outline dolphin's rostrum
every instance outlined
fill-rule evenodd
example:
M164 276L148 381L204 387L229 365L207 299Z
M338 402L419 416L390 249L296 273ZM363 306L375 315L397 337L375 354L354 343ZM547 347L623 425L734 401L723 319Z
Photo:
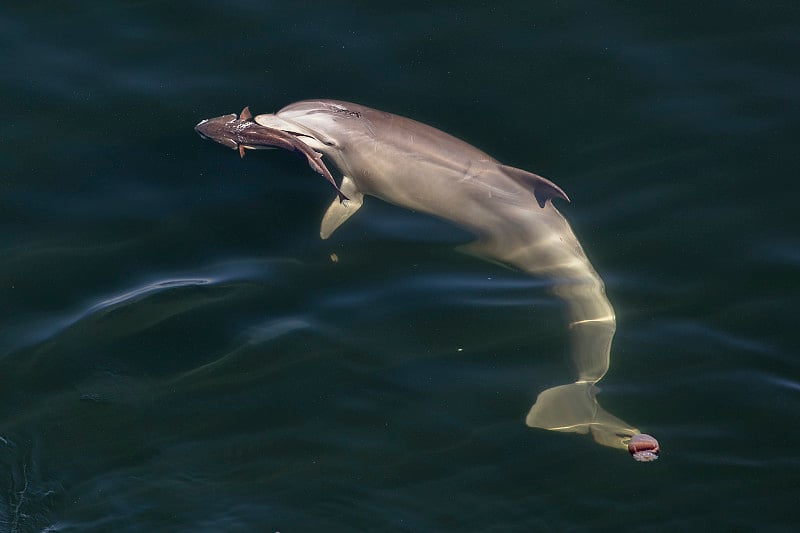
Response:
M332 100L308 100L288 105L275 114L262 114L253 118L246 107L240 117L231 114L203 121L194 128L203 136L244 153L245 149L277 147L303 153L311 167L331 182L338 193L323 217L319 234L325 240L361 207L365 195L377 197L396 205L444 219L474 234L477 240L463 248L473 254L551 280L551 291L564 302L569 323L571 359L577 374L574 382L541 391L525 420L529 426L565 432L590 433L599 444L629 450L636 460L657 459L658 443L650 436L638 437L630 447L631 438L641 432L607 412L596 402L596 385L609 368L610 348L616 325L614 310L606 297L604 286L564 217L553 205L553 199L569 200L559 187L544 177L503 164L463 141L417 121L352 103ZM319 154L326 156L343 175L338 187Z

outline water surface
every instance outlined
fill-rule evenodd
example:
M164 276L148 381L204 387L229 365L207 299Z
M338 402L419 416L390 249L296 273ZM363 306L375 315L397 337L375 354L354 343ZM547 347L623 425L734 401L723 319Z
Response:
M109 4L18 3L0 9L3 174L0 186L0 528L7 531L556 531L581 529L688 530L791 530L800 496L798 338L794 321L798 291L797 140L800 130L799 9L791 2L673 3L667 8L611 3L459 5L416 2L390 7L338 3L310 6L241 2L133 2ZM339 98L408 115L457 135L509 164L540 173L562 186L573 200L562 208L604 281L619 318L610 369L599 397L604 407L659 438L664 452L654 464L636 464L624 453L595 445L588 437L527 429L524 417L540 390L570 380L564 321L544 282L458 253L454 248L470 238L458 229L372 199L328 241L318 240L319 221L332 196L330 188L291 153L261 152L244 158L197 137L191 129L200 119L250 108L260 114L309 97Z

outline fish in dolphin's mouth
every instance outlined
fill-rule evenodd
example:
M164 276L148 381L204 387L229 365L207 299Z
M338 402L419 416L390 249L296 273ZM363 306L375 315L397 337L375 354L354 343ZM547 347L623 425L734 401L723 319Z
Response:
M255 122L248 107L245 107L239 115L231 114L203 120L196 125L194 129L202 138L211 140L233 149L238 149L240 156L244 157L245 149L272 148L279 148L299 153L305 156L310 167L316 172L321 175L335 188L340 201L349 200L340 189L326 165L322 160L323 154L316 151L298 138L302 134L264 126Z

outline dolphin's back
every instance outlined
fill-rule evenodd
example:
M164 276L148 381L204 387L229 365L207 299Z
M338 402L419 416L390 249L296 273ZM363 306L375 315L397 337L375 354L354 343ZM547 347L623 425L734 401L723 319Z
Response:
M429 155L447 153L458 155L462 160L465 158L495 161L492 157L468 143L454 136L428 125L409 118L350 102L335 100L322 99L301 101L286 106L276 113L279 117L291 120L301 119L305 124L313 120L313 115L320 114L326 115L340 127L349 128L349 136L362 136L382 142L390 142L398 147L405 148L407 152Z

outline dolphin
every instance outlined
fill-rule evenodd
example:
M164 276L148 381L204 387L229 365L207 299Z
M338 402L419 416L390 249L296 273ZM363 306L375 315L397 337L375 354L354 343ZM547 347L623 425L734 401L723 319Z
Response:
M611 344L616 328L615 313L605 293L605 287L565 218L553 204L554 200L570 201L565 192L552 181L533 173L504 164L462 140L415 120L353 103L323 99L296 102L273 114L252 115L246 107L238 118L233 114L205 120L194 128L202 136L238 150L278 147L304 154L312 167L334 185L337 195L321 219L320 235L324 240L362 207L365 196L373 196L401 207L443 219L475 235L475 241L463 247L465 252L550 280L550 291L563 302L569 326L570 355L576 374L574 382L542 390L526 417L527 426L563 432L590 433L598 444L628 450L639 462L657 459L660 446L655 439L604 410L596 400L597 383L609 369ZM320 156L324 155L341 173L341 184L337 185Z

